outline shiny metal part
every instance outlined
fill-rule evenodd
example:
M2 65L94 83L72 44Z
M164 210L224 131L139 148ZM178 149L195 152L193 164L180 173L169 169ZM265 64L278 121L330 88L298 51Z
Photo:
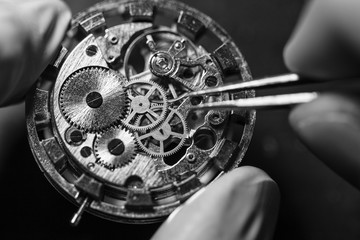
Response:
M147 133L135 132L136 139L141 149L145 152L154 157L165 157L170 156L174 154L179 151L184 144L187 137L188 137L187 126L185 118L177 111L173 109L169 109L169 113L166 118L161 125L161 126ZM139 125L146 120L140 117L137 122ZM161 111L161 107L156 107L151 109L156 113L158 110Z
M128 131L124 129L117 128L113 128L99 135L95 143L94 149L96 157L97 158L96 163L112 171L117 168L123 167L124 166L134 159L137 153L137 145L134 136Z
M211 95L229 92L237 92L250 89L256 89L274 86L286 85L299 83L301 79L299 75L295 74L286 74L284 75L274 76L250 81L246 82L234 83L222 86L210 88L202 90L191 92L186 95L190 97L206 95Z
M193 110L199 109L203 110L207 109L220 110L224 110L253 109L257 110L262 109L269 109L280 108L286 106L298 104L305 103L315 100L318 96L318 93L314 92L310 92L306 93L299 93L278 95L258 97L255 98L245 99L232 100L220 102L214 102L202 104L197 105L192 107Z
M119 76L105 69L96 67L88 67L80 70L71 75L64 83L60 95L60 107L64 116L69 123L86 131L93 132L98 132L114 125L124 117L128 107L128 104L126 100L126 94L123 88L124 80Z
M78 225L81 219L82 215L89 203L89 198L86 198L81 204L79 209L78 210L73 216L70 222L73 227L74 225L74 227Z
M190 111L191 107L214 102L222 102L237 99L253 99L254 91L250 89L242 91L241 94L225 93L214 95L190 96L191 92L227 84L236 76L243 84L251 80L250 71L243 56L228 34L208 16L180 2L165 0L113 0L100 3L76 16L68 33L58 57L39 79L35 88L27 100L27 122L29 141L35 158L43 173L55 188L80 208L70 222L76 226L85 212L118 222L142 224L161 221L196 192L226 172L238 166L244 157L252 136L256 112L251 110L237 111ZM237 134L232 134L232 126L238 130Z
M138 80L134 80L125 85L128 90L128 97L131 101L129 113L128 115L122 122L125 126L133 130L140 131L144 131L152 129L156 127L163 122L166 116L168 103L167 104L166 94L161 86L149 80L148 81ZM142 116L146 117L149 120L144 124L135 124L135 121ZM162 103L160 106L161 111L155 113L152 109L152 106L158 102ZM141 122L144 123L145 121Z
M306 103L315 100L320 93L315 91L322 88L326 85L334 86L335 83L339 86L344 85L342 82L334 81L327 81L320 84L315 81L310 81L301 77L297 74L293 73L289 73L289 74L267 77L261 79L253 80L246 82L234 83L230 84L187 93L184 97L210 96L212 95L228 93L236 93L250 89L268 89L287 86L310 86L313 92L304 92L287 94L277 95L262 96L249 99L238 99L226 101L201 104L192 107L193 110L200 109L234 110L245 109L251 109L255 110L260 109L270 109L284 107L291 105ZM351 79L347 79L347 84L352 83Z

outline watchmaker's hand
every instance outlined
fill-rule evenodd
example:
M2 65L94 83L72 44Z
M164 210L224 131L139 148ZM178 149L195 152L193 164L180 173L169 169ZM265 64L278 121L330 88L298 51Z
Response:
M360 77L360 16L359 12L360 6L360 0L317 0L310 3L285 51L285 60L289 68L293 71L310 77L323 78L340 78L352 76ZM340 175L358 188L360 188L360 98L356 92L352 94L337 94L333 93L325 94L317 100L311 103L297 107L290 116L290 122L301 138L315 154Z
M153 240L171 239L174 240L233 240L237 239L246 240L263 240L272 239L274 229L276 222L279 200L279 193L276 183L262 171L256 168L250 167L241 167L232 171L219 179L207 187L205 191L200 191L187 201L183 206L173 213L154 235Z
M70 12L64 3L58 0L0 0L0 28L1 32L0 41L0 107L16 102L21 100L40 74L52 59L60 44L68 27L71 16Z

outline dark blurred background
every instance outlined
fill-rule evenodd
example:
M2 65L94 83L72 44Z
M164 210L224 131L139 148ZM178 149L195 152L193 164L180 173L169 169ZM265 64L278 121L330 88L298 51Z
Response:
M274 239L280 240L285 239L360 239L360 195L358 191L336 175L306 149L297 139L287 123L288 111L278 110L269 112L258 112L256 125L253 139L243 164L256 166L265 170L279 185L282 197L279 217ZM149 239L160 224L139 226L119 224L100 219L85 213L81 223L77 228L69 227L69 220L76 208L60 195L56 191L41 174L33 158L27 142L24 115L24 106L21 105L0 110L0 203L1 231L2 239L105 239ZM303 0L286 1L282 0L206 0L186 0L185 2L209 15L227 30L238 45L248 62L255 78L288 72L282 60L282 51L294 27L304 3ZM74 14L96 2L92 0L81 0L73 1L67 0Z

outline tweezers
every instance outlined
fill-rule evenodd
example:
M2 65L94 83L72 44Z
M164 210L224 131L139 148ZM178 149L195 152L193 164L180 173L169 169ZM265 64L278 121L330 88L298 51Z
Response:
M213 102L203 103L191 107L191 109L203 109L201 110L210 109L226 110L241 109L274 109L309 102L314 100L319 96L319 92L315 91L316 92L306 92L272 95L249 98L243 98L234 100L230 100L218 102ZM294 73L287 74L269 77L232 84L191 92L187 94L187 97L191 97L215 95L223 93L234 93L252 89L263 89L284 86L310 85L313 83L320 83L316 81L310 81ZM325 81L324 84L329 82Z

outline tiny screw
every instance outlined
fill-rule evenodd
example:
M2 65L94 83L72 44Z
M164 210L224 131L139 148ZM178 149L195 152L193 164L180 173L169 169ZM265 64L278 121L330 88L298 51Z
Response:
M100 108L103 103L103 98L101 94L97 92L90 92L86 97L86 101L87 105L91 108Z
M206 86L211 87L215 87L218 83L218 82L217 78L213 76L210 76L206 78L205 82Z
M108 145L108 149L110 153L116 156L120 156L125 150L125 146L123 142L119 139L114 139L110 141Z
M211 113L209 117L209 122L213 125L219 125L223 123L224 122L224 118L222 114L220 112L216 111L212 113Z
M98 48L94 45L90 45L86 50L86 54L91 57L97 54L98 50Z
M92 153L92 152L91 148L86 146L87 147L83 147L80 152L81 156L85 158L89 157ZM91 163L89 163L88 166L89 168L95 167L94 166L94 165L95 164ZM90 166L91 164L93 165L91 167Z
M74 143L80 143L83 139L83 135L81 131L77 130L76 130L72 132L71 132L70 136L70 140Z

